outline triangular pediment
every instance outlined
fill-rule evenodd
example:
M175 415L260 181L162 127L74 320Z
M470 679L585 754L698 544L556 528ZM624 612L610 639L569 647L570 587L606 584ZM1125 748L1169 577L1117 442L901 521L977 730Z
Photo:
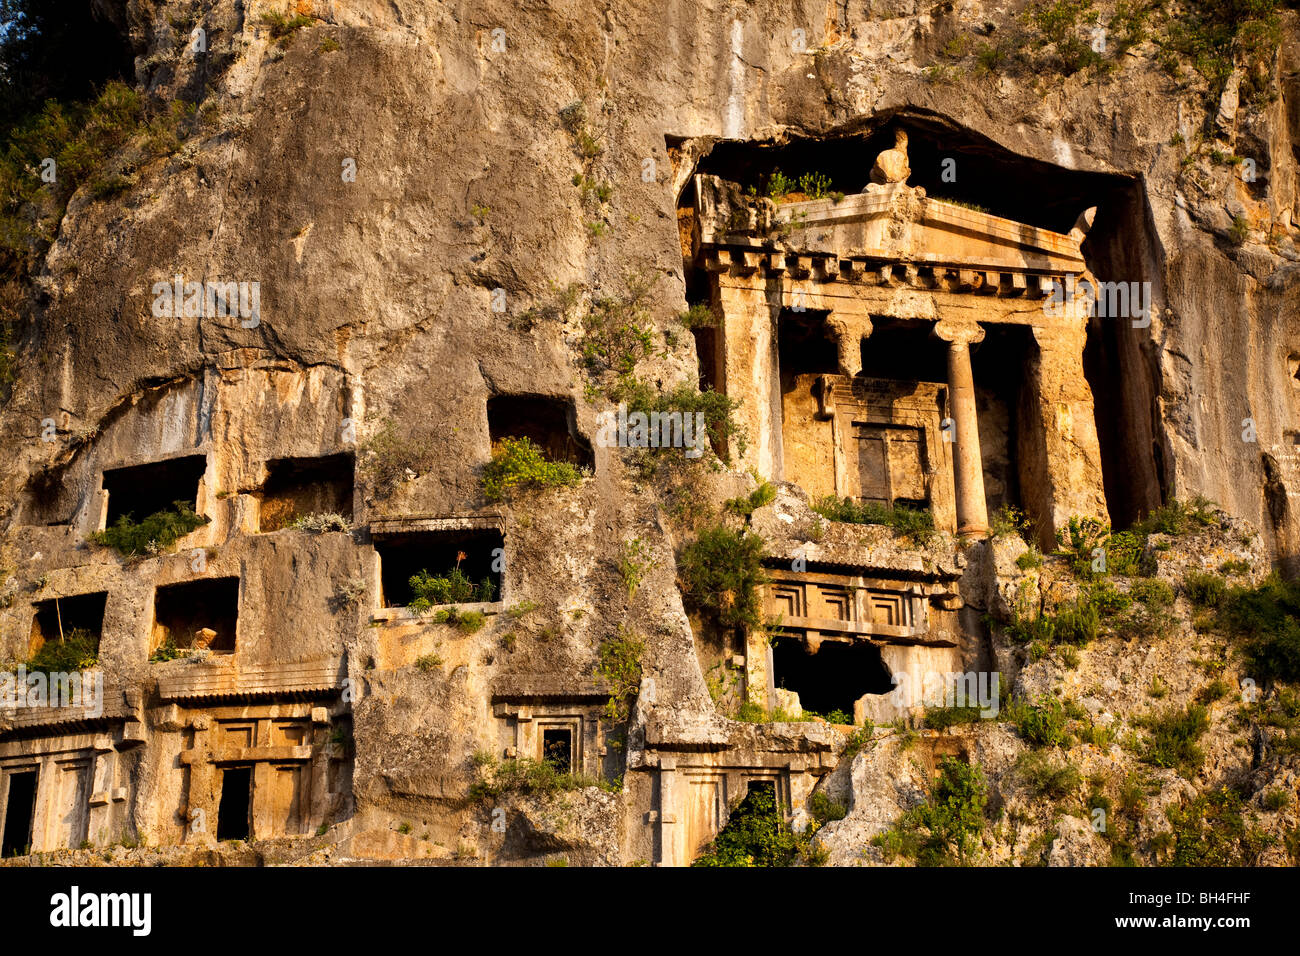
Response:
M968 268L1077 275L1087 268L1079 247L1085 235L1079 228L1065 235L925 195L924 189L902 185L869 185L864 192L847 196L777 204L762 198L743 198L715 177L697 176L698 242L703 245L770 247L789 252Z

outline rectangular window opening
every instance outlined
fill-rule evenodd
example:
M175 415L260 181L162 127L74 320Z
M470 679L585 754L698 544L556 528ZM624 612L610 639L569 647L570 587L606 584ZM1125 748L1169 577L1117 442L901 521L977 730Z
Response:
M571 773L573 768L573 731L569 728L544 729L542 742L543 758L545 762L550 764L558 773Z
M500 601L502 582L503 535L494 529L449 532L415 532L386 535L375 539L374 546L379 556L382 606L391 608L408 606L418 596L410 580L420 575L425 582L434 581L433 587L422 588L432 605Z
M594 460L591 445L578 431L576 423L576 410L572 400L535 395L498 395L488 398L487 411L490 438L493 445L505 438L528 438L539 447L548 460L568 462L583 468L591 468Z
M107 597L107 591L56 598L36 602L29 644L30 654L36 654L48 641L55 641L82 638L98 647L102 633Z
M251 830L252 784L252 766L222 768L222 775L217 827L217 841L249 839Z
M107 526L113 525L122 517L127 516L136 523L155 513L172 510L175 501L183 501L191 509L196 508L199 482L206 470L206 457L201 454L134 466L105 470L103 474L103 488L108 494Z
M263 532L277 531L308 515L336 514L351 522L353 517L354 457L350 452L322 457L277 459L267 462L268 477L262 488L259 509L259 530Z
M14 772L7 775L7 799L2 844L0 848L0 856L7 857L29 853L32 842L32 835L38 772L34 770Z
M155 619L150 650L156 651L169 643L177 650L209 650L215 653L232 653L235 649L239 593L239 577L228 577L193 581L159 587L155 594Z

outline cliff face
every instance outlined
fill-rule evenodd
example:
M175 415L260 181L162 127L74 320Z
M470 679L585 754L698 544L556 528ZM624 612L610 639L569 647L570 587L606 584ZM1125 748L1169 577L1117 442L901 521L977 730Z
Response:
M152 846L210 844L235 770L250 767L251 837L305 837L274 852L315 857L686 863L756 776L770 781L799 824L819 787L851 810L820 837L836 863L860 862L868 840L921 798L938 757L961 752L1024 807L1016 833L986 837L994 859L1101 862L1101 838L1015 794L1017 741L1004 723L924 737L928 770L903 787L893 738L843 758L849 728L823 723L738 723L726 717L727 681L758 682L754 647L684 602L677 557L706 523L699 510L755 488L738 455L645 470L634 453L595 440L616 376L582 361L601 302L623 304L652 331L636 376L663 391L710 376L712 339L683 330L676 316L709 294L690 234L697 172L754 185L778 166L833 170L847 192L865 190L872 162L899 128L910 130L912 182L1061 235L1097 206L1083 250L1095 279L1149 285L1150 319L1092 318L1084 354L1110 521L1120 528L1168 501L1202 495L1220 505L1219 541L1174 544L1205 571L1238 560L1242 585L1300 559L1296 447L1300 416L1297 218L1300 124L1300 48L1294 11L1282 11L1283 44L1268 66L1273 97L1238 98L1239 70L1218 97L1194 70L1170 77L1150 39L1073 76L1033 67L1030 47L981 72L975 49L1021 31L1019 5L880 3L512 3L122 2L110 10L136 49L136 87L152 98L197 103L200 121L169 156L121 155L122 191L75 193L40 267L17 380L0 412L0 553L9 605L0 611L0 655L25 661L43 601L105 593L98 657L108 697L102 716L7 729L0 764L41 753L89 754L80 834L51 829L42 850L137 835ZM1121 623L1078 671L1025 657L979 615L1011 611L1026 576L1036 596L1051 588L988 542L859 541L833 523L825 566L852 566L867 548L879 579L940 580L961 599L927 605L954 616L941 670L997 669L1024 696L1058 693L1121 726L1153 703L1123 688L1164 681L1179 707L1195 703L1202 646L1181 590L1171 631L1126 641ZM88 538L114 520L113 470L198 457L198 481L123 471L122 487L148 487L161 508L188 495L206 523L163 552L126 558ZM498 438L553 423L591 454L582 484L488 502L480 480ZM237 579L233 654L165 661L164 588ZM410 615L391 569L442 570L495 557L498 592L480 629ZM1186 782L1186 797L1252 773L1251 793L1295 788L1294 760L1232 744L1228 704L1215 703L1213 760ZM353 532L267 530L276 474L342 455L341 470L291 483L298 502L343 496ZM608 782L547 797L492 780L492 762L542 754L564 732L573 768ZM783 535L819 524L800 489L788 484L751 521L788 567L803 552ZM602 642L633 631L644 646L633 711L610 718L611 669L597 672ZM213 316L158 306L178 282L231 282L253 309ZM1140 761L1117 743L1075 744L1086 772L1135 773ZM386 425L425 448L389 482L374 439ZM232 611L213 590L178 597L215 620ZM509 395L548 399L559 418L495 405ZM716 795L679 804L701 818L668 820L673 791ZM745 756L674 773L700 751ZM1291 807L1265 821L1280 843L1295 822ZM1142 840L1168 831L1159 813L1144 809ZM770 396L726 391L754 405Z

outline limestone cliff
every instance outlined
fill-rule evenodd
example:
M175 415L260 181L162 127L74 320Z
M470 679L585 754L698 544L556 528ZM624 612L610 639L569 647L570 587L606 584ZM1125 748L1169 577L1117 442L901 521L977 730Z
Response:
M0 773L37 766L27 846L38 851L141 842L183 863L246 838L260 859L689 864L755 783L770 787L796 830L821 826L799 858L847 865L900 860L908 824L954 756L986 774L990 820L968 853L988 863L1169 863L1187 832L1199 799L1231 787L1251 834L1224 852L1258 863L1295 863L1298 816L1292 679L1245 656L1237 619L1187 582L1194 571L1250 591L1300 562L1299 459L1300 34L1294 9L1277 9L1279 45L1209 78L1171 45L1179 9L1151 7L1142 30L1102 2L1103 53L1086 18L1055 43L1018 3L551 2L120 0L100 4L134 55L134 89L151 104L190 103L196 119L163 151L130 139L104 162L113 189L78 188L28 276L12 381L0 410L0 656L17 664L88 620L105 689L100 710L0 708ZM646 452L600 439L618 405L665 410L699 384L736 402L736 435L709 405L709 450ZM1003 716L937 728L920 703L886 702L895 674L998 673ZM863 675L841 720L771 720L817 709L782 682L823 679L785 657L769 617L803 620L810 649ZM1147 529L1130 570L1087 572L1050 553L1080 515L1123 529L1155 512L1179 526ZM579 471L577 481L496 497L482 479L504 440L524 437ZM182 498L205 520L172 543L125 556L94 535ZM1058 276L1130 288L1150 309L1075 310L1067 332L1041 319ZM721 528L720 551L760 541L765 581L703 585L690 549ZM1122 596L1078 646L1020 626L1092 598L1108 573ZM812 508L826 495L922 509L937 527L913 534ZM1152 714L1200 709L1199 757L1152 763ZM413 611L412 576L462 568L493 586ZM868 604L857 630L808 611L809 587ZM887 392L880 380L907 380L879 433L848 434ZM1027 709L1061 707L1060 733L1026 738ZM890 491L871 492L866 448L879 448ZM893 469L902 427L928 450ZM952 309L968 308L984 331L949 333ZM1030 527L996 527L999 508L1029 512ZM969 396L947 360L968 347ZM339 526L293 526L292 519L338 512ZM571 777L546 776L552 746ZM1094 828L1097 807L1123 823Z

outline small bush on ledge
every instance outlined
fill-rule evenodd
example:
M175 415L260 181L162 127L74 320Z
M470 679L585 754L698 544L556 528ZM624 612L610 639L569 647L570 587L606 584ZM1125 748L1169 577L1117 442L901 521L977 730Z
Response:
M161 553L173 545L181 538L209 522L209 518L199 515L184 501L177 501L173 503L174 510L156 512L137 524L127 515L121 516L115 524L106 530L94 533L93 539L96 543L112 547L125 556L145 554L154 555Z
M934 533L933 515L930 511L910 508L905 506L890 507L872 502L857 502L850 498L841 498L831 495L822 498L813 505L812 509L830 521L859 524L889 526L897 535L906 536L922 547L930 541Z
M79 628L70 630L63 639L47 639L40 649L25 665L28 673L70 673L82 671L95 667L98 662L98 638L91 631Z
M431 464L433 456L431 444L427 440L399 436L392 420L385 420L379 431L360 444L358 451L357 473L371 484L378 496L385 497L393 492L401 482L413 479L426 472Z
M471 800L490 800L509 793L542 796L548 796L561 791L574 790L601 785L600 781L578 774L560 772L551 762L523 758L501 761L489 753L479 750L472 756L480 779L470 787L469 795Z
M408 606L412 612L422 615L435 606L442 605L494 601L497 588L490 578L484 578L475 585L457 566L445 575L435 576L424 570L411 577L409 582L414 598Z
M549 488L573 486L581 482L581 473L573 464L566 462L554 462L547 460L541 449L526 437L502 439L482 475L482 489L488 502L502 502L514 491L529 488Z
M291 529L320 534L330 532L338 532L349 533L353 529L351 524L344 516L334 513L315 513L298 516L290 525Z

